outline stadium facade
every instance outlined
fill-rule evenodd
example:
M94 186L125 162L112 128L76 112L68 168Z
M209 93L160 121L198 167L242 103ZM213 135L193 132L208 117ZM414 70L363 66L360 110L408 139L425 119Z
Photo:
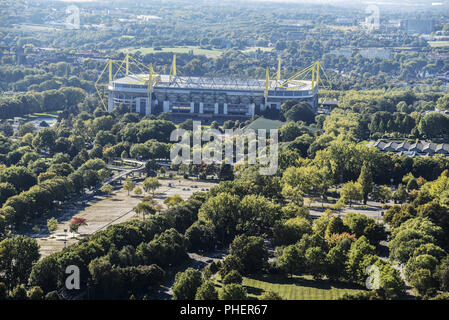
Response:
M146 115L163 112L201 117L225 118L240 117L245 117L249 118L254 115L263 113L268 108L280 109L282 103L287 100L306 101L316 110L318 102L318 86L314 87L312 81L290 82L283 80L268 80L201 77L190 77L167 75L158 75L153 78L151 89L148 81L151 76L147 74L138 74L127 76L110 81L108 88L108 111L112 111L116 107L122 104L129 106L131 111Z

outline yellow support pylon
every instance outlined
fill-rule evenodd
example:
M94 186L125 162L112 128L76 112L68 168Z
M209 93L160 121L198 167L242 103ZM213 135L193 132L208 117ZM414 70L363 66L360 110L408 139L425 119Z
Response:
M268 91L269 93L270 84L269 69L267 66L266 71L266 80L265 97L265 105L267 105Z
M148 91L150 92L152 91L153 83L153 72L154 74L153 68L151 63L149 66L149 74L148 87Z
M282 61L280 55L278 58L278 65L277 76L277 80L280 81L281 79L281 65Z
M315 84L315 72L316 72L315 68L315 64L314 63L312 70L312 91L314 90Z
M177 76L177 72L176 59L176 55L175 53L173 57L172 68L172 76L175 77Z
M129 56L127 53L125 59L126 63L125 67L126 69L126 73L125 73L127 77L129 74Z
M109 82L112 82L112 62L111 58L108 62L109 72Z

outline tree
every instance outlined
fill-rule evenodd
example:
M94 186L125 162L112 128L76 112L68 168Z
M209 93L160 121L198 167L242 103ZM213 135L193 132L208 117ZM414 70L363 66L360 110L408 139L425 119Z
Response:
M306 266L308 270L313 276L315 279L319 279L325 274L326 262L326 254L321 247L311 247L306 250L305 255Z
M0 283L0 301L5 300L8 298L8 291L6 286L5 283L1 282Z
M149 177L145 179L143 183L144 189L146 192L151 191L152 191L153 197L154 197L155 190L161 186L161 185L157 178L155 177Z
M115 140L115 136L109 131L105 131L101 130L100 132L99 130L95 137L94 142L95 145L105 146L109 144L109 145L113 145L117 142Z
M376 246L382 241L387 239L387 233L385 229L384 225L373 222L368 225L367 225L362 233L366 236L370 243Z
M280 206L273 203L263 196L255 195L247 195L241 200L239 212L240 212L239 216L238 227L239 231L248 235L260 235L263 233L268 233L274 225L275 221L279 219L280 215Z
M127 179L127 181L126 179L123 185L124 191L125 189L128 193L128 197L131 190L132 191L134 188L134 184L132 180L131 179Z
M407 184L407 187L406 187L409 192L415 190L419 189L417 181L415 178L413 178L409 180Z
M408 219L393 230L389 243L390 255L390 259L394 259L399 261L402 263L406 263L414 253L415 249L419 248L421 245L429 243L437 243L436 239L440 239L443 234L441 228L433 223L427 218L418 217Z
M312 110L312 107L306 102L300 102L284 112L284 115L287 120L288 121L292 121L294 122L299 121L303 121L309 124L313 123L315 120L315 114Z
M340 192L340 199L341 199L346 203L348 200L351 208L353 201L361 200L362 198L362 189L359 183L355 181L355 183L351 181L344 184Z
M371 169L366 162L364 162L361 171L360 175L357 181L358 183L361 187L363 202L366 205L368 199L368 195L372 192L373 188L373 179Z
M241 275L238 271L234 270L231 270L223 279L223 284L229 284L234 283L241 284L243 280L242 276Z
M336 216L332 216L330 219L325 232L325 238L328 239L334 234L341 234L346 231L347 231L347 227L344 224L341 218Z
M26 289L24 284L19 284L12 290L11 294L11 298L14 300L27 300L28 298Z
M50 232L52 232L56 231L56 230L58 226L58 220L55 218L53 217L47 220L47 227Z
M372 192L372 198L374 201L378 201L382 203L385 203L389 201L393 198L393 193L391 189L389 187L382 185L379 186L375 185Z
M76 233L78 232L80 226L87 226L87 224L86 219L79 217L74 217L71 221L69 227L70 231Z
M243 264L240 258L234 255L230 254L222 261L219 271L221 278L224 278L227 274L233 270L238 270L236 271L242 272L244 268Z
M1 184L0 182L0 204L1 204L5 203L7 199L17 194L17 192L14 186L10 183L6 182L2 182Z
M83 176L82 176L85 188L91 188L96 186L100 183L100 179L98 174L96 171L89 169L83 171Z
M419 206L418 205L417 216L422 217L427 217L431 221L437 225L443 228L443 230L449 230L449 208L441 205L437 201L433 201Z
M437 285L436 281L432 275L431 271L427 269L418 269L411 274L409 278L409 282L417 291L420 295L426 295L435 292Z
M180 195L177 194L172 195L174 196L170 196L164 199L164 204L168 206L166 207L173 207L178 205L185 201L183 199Z
M195 297L195 300L218 300L218 293L213 282L211 281L205 281L197 290Z
M231 165L223 162L220 166L219 170L218 177L220 181L229 181L234 179L234 175L233 170Z
M108 195L111 193L112 193L113 189L114 189L112 185L108 184L103 185L100 189L100 191Z
M186 271L177 273L175 277L175 281L173 287L173 300L194 300L198 289L203 283L202 276L201 272L192 268L188 268Z
M55 144L56 136L56 134L54 130L46 128L45 128L38 131L32 142L34 148L38 149L43 149L48 151L52 150Z
M210 197L201 207L198 214L199 220L212 224L215 228L220 236L223 245L228 239L230 239L235 235L237 223L238 222L240 197L226 193L219 193L214 197Z
M23 136L28 133L32 133L31 134L36 130L36 128L33 122L25 122L27 123L20 124L18 130L18 132L19 136Z
M14 288L17 284L26 283L30 274L33 264L38 261L40 256L39 251L39 247L36 240L23 236L17 236L12 238L6 238L0 242L0 281L4 282L9 289Z
M219 299L222 300L245 300L247 299L247 295L246 291L241 284L228 284L228 285L224 285L220 292L219 293Z
M301 217L296 217L288 220L284 222L280 221L276 223L273 229L273 240L274 244L278 246L283 245L287 245L295 243L301 239L303 235L312 233L312 227L309 220Z
M400 184L398 187L398 189L394 192L394 196L393 197L395 201L401 204L402 204L407 201L408 195L408 194L404 186L405 185Z
M244 267L242 271L246 274L256 273L262 271L268 259L268 251L264 243L264 239L260 237L241 235L236 237L229 247L229 254L239 257Z
M280 268L285 271L288 275L292 276L296 274L302 274L305 270L305 258L303 254L296 245L289 245L283 249L282 254L278 259Z
M11 166L0 171L0 183L9 183L14 186L14 187L19 194L22 191L27 190L36 184L37 180L35 174L28 169L24 167L16 166Z
M201 250L206 251L213 250L215 246L216 242L216 237L214 228L211 224L207 224L201 221L196 221L186 230L185 235L190 244L189 248L193 251L197 251Z
M27 296L29 300L42 300L43 298L43 291L39 286L35 286L31 288L27 291Z
M351 212L347 214L346 214L343 219L343 223L349 228L351 232L355 234L358 238L366 234L364 234L365 228L369 225L376 222L375 221L375 220L363 214L355 213Z
M418 125L418 129L421 134L428 137L430 139L432 139L447 136L449 133L449 118L446 114L435 113L429 113L422 116Z
M326 274L330 279L334 280L338 280L346 276L346 272L345 268L347 259L348 259L347 252L341 245L337 245L329 250L326 256Z
M430 255L426 254L421 254L423 255L414 256L410 258L405 267L405 274L408 279L410 279L410 275L414 273L416 270L421 269L426 269L431 271L432 275L436 274L436 269L439 263L439 261L434 257Z
M349 278L355 282L362 283L365 281L366 277L365 269L363 263L366 257L371 255L375 257L375 247L371 245L365 236L361 236L361 237L351 244L351 247L348 253L348 257L346 269L347 274Z
M142 195L143 192L141 188L139 187L135 187L133 191L135 195L139 196Z
M441 97L437 100L436 107L440 110L449 110L449 94L447 94Z
M278 294L276 292L270 291L264 291L264 292L259 298L259 300L282 300L282 297Z
M59 264L55 255L51 255L42 259L33 266L30 275L29 280L29 284L33 286L39 286L44 292L48 292L52 290L56 290L58 283L58 276L55 276L61 268Z
M150 215L154 215L156 213L156 209L148 202L141 202L137 204L137 205L134 209L134 210L137 214L141 214L141 212L143 216L143 220L145 220L145 216L146 214Z
M309 134L309 130L303 125L303 123L298 122L298 123L290 121L285 124L279 129L280 138L282 142L290 142L301 136Z
M437 274L440 285L440 289L447 292L449 291L449 257L446 257L437 268Z

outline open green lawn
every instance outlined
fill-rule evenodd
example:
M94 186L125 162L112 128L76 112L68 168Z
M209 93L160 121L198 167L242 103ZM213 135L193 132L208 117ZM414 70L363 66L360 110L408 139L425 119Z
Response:
M428 42L431 47L449 47L449 41L430 41Z
M25 122L30 121L32 121L41 118L53 118L57 119L59 114L63 111L60 110L58 111L56 111L44 113L34 113L25 115L21 117ZM12 122L13 120L11 117L10 119L6 119L6 121Z
M1 26L0 31L6 32L11 31L15 31L19 30L23 32L53 32L62 29L54 26L42 25L23 24L21 25L16 25L13 27L2 27Z
M37 113L30 114L20 117L24 119L24 121L30 121L35 120L41 118L58 118L58 114L59 114L63 111L53 111L55 112Z
M351 293L353 294L364 290L362 288L344 283L333 282L324 280L315 280L310 276L295 277L291 279L288 279L282 276L270 275L255 279L244 277L243 280L243 284L248 292L249 298L256 298L261 295L264 291L272 291L278 293L284 300L334 300L340 298L346 293Z
M24 118L26 117L33 118L50 117L57 118L61 111L54 111L56 112L40 113L36 113L30 114L26 116L24 116Z
M143 54L158 53L162 52L179 53L188 53L192 50L194 55L204 55L208 57L212 57L212 58L220 56L223 51L218 49L204 49L197 46L186 46L184 47L161 47L162 50L156 50L152 47L129 48L123 49L120 51L126 52L132 54L139 51Z

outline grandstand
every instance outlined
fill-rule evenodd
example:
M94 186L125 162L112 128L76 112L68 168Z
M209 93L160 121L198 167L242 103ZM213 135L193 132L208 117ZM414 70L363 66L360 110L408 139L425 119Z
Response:
M156 114L163 112L169 113L176 118L196 118L213 119L221 122L228 119L247 119L256 114L262 114L268 109L280 109L283 102L290 99L297 101L306 101L316 110L318 102L319 63L315 64L288 79L282 80L280 76L280 62L276 79L270 79L268 68L265 80L209 77L198 77L180 76L176 74L176 57L170 75L161 75L154 73L151 64L148 68L148 73L131 73L128 65L129 57L125 57L125 74L121 77L112 77L112 62L108 63L110 78L108 89L108 99L107 108L109 112L123 103L132 111L143 115ZM312 80L298 79L305 76L309 71L312 75Z

